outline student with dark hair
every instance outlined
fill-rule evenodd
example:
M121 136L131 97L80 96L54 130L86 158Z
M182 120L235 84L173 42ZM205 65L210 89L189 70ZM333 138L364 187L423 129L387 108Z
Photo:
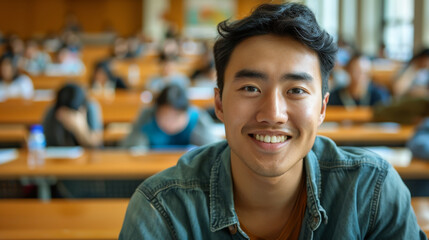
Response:
M96 102L89 101L84 90L79 85L72 83L68 83L61 88L57 93L55 104L47 112L43 120L43 125L47 146L73 146L94 147L98 147L102 145L102 128L103 130L100 108Z
M28 99L32 97L34 90L32 80L28 76L24 74L20 74L17 67L13 62L13 56L7 54L0 57L0 100L11 98L23 98Z
M127 89L127 87L122 78L115 76L110 67L110 63L107 61L103 61L96 64L91 80L90 86L93 91L111 90L122 89Z
M134 124L130 133L123 141L121 145L125 147L131 147L136 146L154 149L159 148L184 148L191 145L199 146L217 141L217 137L212 132L211 127L213 123L209 115L205 112L189 105L187 94L185 89L178 85L169 85L163 89L157 98L154 106L143 110Z
M202 147L187 153L178 161L177 165L147 179L137 189L130 201L119 239L427 239L418 225L410 203L410 194L395 169L379 156L366 150L357 148L340 148L330 139L316 136L318 126L323 122L329 97L328 88L328 76L334 65L336 46L331 36L319 27L314 15L308 7L295 3L280 4L265 4L258 7L249 17L233 22L223 22L218 27L220 36L214 47L215 59L218 76L218 87L215 91L215 105L217 117L225 124L226 141Z
M333 90L330 94L329 105L339 105L349 107L364 106L385 105L389 103L390 97L388 90L373 83L370 77L371 66L371 62L369 58L357 52L346 65L345 69L349 76L349 85Z

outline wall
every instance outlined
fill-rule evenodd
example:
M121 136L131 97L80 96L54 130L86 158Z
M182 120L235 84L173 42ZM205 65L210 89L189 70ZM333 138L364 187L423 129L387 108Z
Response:
M89 32L102 32L107 25L111 25L120 35L129 35L135 32L142 29L142 0L45 0L13 0L9 1L0 1L0 30L5 34L13 32L25 38L40 34L44 34L48 32L58 32L64 24L64 19L68 13L74 13L77 17L84 31Z
M0 0L0 30L4 34L15 33L22 37L27 38L36 35L43 35L50 32L59 32L64 25L64 20L68 13L72 13L76 15L84 31L94 33L103 31L107 25L111 25L120 35L124 36L132 34L141 29L147 19L142 16L146 13L145 7L153 4L143 0ZM166 11L158 16L151 16L156 17L160 20L166 20L175 22L180 30L184 27L184 0L166 0L169 7ZM264 3L279 3L283 0L230 0L236 2L236 19L242 18L248 15L258 5Z

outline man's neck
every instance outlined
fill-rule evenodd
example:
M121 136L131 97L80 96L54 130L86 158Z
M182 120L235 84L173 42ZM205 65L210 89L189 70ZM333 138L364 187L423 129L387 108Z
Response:
M244 167L239 159L238 161L231 161L231 165L234 185L234 198L235 208L241 224L245 225L248 230L257 235L266 233L274 233L281 230L288 218L296 201L300 188L305 180L303 177L303 160L299 161L290 168L287 172L280 176L272 177L266 177L258 175L245 166Z

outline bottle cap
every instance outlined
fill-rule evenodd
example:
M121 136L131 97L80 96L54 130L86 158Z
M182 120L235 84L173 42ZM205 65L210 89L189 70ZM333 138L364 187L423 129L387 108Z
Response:
M30 127L30 132L42 132L43 134L43 126L39 124L35 124Z

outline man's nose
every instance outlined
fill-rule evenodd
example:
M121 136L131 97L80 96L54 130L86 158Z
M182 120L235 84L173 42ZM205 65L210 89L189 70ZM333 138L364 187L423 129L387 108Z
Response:
M267 93L261 101L263 101L259 106L258 112L256 117L258 122L263 122L274 125L277 124L283 124L288 121L287 108L286 98L285 97L280 90L274 90Z

